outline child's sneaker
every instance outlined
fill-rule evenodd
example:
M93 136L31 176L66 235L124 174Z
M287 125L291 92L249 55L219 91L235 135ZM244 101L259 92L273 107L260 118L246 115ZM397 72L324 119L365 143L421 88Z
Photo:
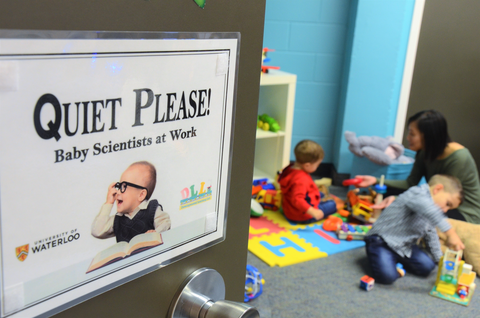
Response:
M400 277L404 277L406 272L404 269L402 264L401 263L397 263L396 266L396 268L400 276Z

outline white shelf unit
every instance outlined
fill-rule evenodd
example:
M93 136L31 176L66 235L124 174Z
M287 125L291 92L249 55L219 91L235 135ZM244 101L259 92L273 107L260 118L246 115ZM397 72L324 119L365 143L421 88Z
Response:
M277 70L270 70L269 73L261 73L258 115L266 114L272 117L279 123L281 130L275 133L257 128L256 137L255 157L254 168L254 179L264 178L268 178L272 181L275 180L277 172L289 164L290 160L291 141L296 85L296 75Z

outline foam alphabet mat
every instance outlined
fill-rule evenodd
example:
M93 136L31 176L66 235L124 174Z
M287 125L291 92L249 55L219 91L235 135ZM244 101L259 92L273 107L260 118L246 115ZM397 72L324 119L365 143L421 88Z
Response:
M338 239L337 235L333 232L325 231L322 227L323 220L310 224L294 224L285 219L282 213L266 210L261 217L252 217L250 221L250 231L248 249L252 253L261 259L270 266L277 266L282 267L320 258L337 253L365 246L364 241L360 240L347 241Z

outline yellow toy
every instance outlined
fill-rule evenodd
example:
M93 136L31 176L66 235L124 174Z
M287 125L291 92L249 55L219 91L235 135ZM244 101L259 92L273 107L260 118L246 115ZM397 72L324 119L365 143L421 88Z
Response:
M352 208L352 216L365 222L368 222L372 216L372 214L371 214L373 210L372 208L360 202L357 202Z
M281 190L267 190L263 189L258 192L258 193L255 200L265 209L268 209L274 211L278 211L281 206Z
M475 281L476 273L472 270L472 266L461 260L462 256L462 251L453 251L447 248L444 255L439 261L438 272L436 282L431 291L430 295L466 306L468 305L476 287Z
M367 223L372 223L376 221L373 215L373 210L371 206L374 199L374 196L363 195L359 195L359 189L356 189L348 191L347 196L347 202L346 209L351 212L351 216L356 219L362 222ZM376 195L376 191L375 193L372 189L371 191ZM350 180L346 180L347 182Z

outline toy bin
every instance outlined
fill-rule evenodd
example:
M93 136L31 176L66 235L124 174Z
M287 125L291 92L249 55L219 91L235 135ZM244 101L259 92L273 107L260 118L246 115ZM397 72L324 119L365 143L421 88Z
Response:
M351 172L351 176L352 178L358 175L370 175L379 178L384 175L386 180L405 180L409 175L413 167L413 162L409 163L402 164L402 163L387 165L379 165L371 161L365 157L359 157L354 155ZM416 152L405 148L404 155L415 159Z

